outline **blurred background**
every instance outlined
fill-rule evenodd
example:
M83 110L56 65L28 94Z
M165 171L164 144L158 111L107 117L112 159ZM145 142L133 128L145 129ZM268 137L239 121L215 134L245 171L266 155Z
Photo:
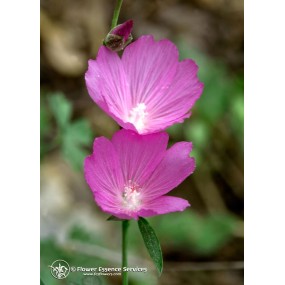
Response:
M118 23L130 19L134 20L133 38L144 34L153 34L157 40L167 38L175 42L180 51L180 58L193 58L199 66L199 78L205 85L204 93L194 107L191 118L182 125L178 124L167 130L170 135L170 144L184 140L193 142L197 167L194 173L171 193L189 200L192 206L182 213L175 213L148 219L158 235L164 255L164 272L159 278L145 248L136 223L131 221L130 232L130 267L148 267L148 273L130 273L130 284L177 285L183 284L198 285L243 285L243 208L243 115L243 0L124 0ZM52 277L48 266L58 259L64 259L72 266L99 267L119 267L121 262L121 223L107 220L108 215L102 213L93 201L92 194L85 182L82 171L83 158L90 153L94 137L103 136L110 138L115 131L119 129L118 125L95 105L86 91L84 76L89 58L95 58L98 49L110 28L115 0L41 0L41 203L41 277L44 285L98 285L121 284L121 277L85 277L80 273L71 273L66 279L58 280Z

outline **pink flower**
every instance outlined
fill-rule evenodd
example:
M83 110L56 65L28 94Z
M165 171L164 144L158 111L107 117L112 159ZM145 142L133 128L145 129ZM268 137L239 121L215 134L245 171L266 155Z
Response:
M188 155L192 149L192 143L188 142L181 142L177 143L167 150L168 136L166 132L155 133L143 136L129 130L120 130L115 133L111 141L103 137L95 139L93 147L93 154L85 158L84 167L85 178L93 193L96 202L104 212L108 213L122 219L137 219L140 217L146 217L178 211L183 211L186 207L190 206L187 200L175 197L165 195L174 188L178 186L185 178L192 174L195 168L195 160Z
M198 67L193 60L188 59L178 62L178 51L174 44L168 40L163 40L155 42L152 36L142 36L136 41L127 46L121 58L116 53L112 52L103 46L99 49L98 55L96 60L89 60L89 66L85 76L88 91L93 100L123 128L133 130L141 134L145 134L157 132L163 130L176 123L181 123L190 116L190 110L203 91L203 85L197 77Z
M109 32L104 41L105 46L107 46L110 50L114 51L118 51L122 50L131 42L133 38L131 34L131 31L133 27L133 20L129 20L119 25L114 28Z

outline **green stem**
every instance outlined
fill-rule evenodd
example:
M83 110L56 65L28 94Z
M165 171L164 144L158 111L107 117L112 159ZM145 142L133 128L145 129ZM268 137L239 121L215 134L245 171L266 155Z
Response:
M127 245L128 241L127 237L127 233L129 225L129 221L127 220L123 221L122 222L122 269L123 285L128 285L128 273L126 270L124 273L123 268L128 266L127 255Z
M116 6L114 12L113 16L111 29L113 29L117 24L119 15L123 0L117 0Z

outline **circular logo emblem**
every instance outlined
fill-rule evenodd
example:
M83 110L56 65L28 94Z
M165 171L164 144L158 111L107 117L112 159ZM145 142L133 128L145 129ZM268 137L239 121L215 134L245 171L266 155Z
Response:
M63 279L67 277L70 272L70 267L68 263L66 261L62 260L57 260L53 262L52 265L48 266L51 268L51 272L52 276L56 278L57 279Z

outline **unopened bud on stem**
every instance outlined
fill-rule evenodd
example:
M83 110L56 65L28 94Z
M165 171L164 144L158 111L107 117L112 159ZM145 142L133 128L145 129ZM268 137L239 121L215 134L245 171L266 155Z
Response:
M131 34L131 31L133 27L133 20L129 20L125 22L124 23L117 26L110 31L106 37L103 43L107 47L111 50L116 52L122 50L131 42L133 38Z

